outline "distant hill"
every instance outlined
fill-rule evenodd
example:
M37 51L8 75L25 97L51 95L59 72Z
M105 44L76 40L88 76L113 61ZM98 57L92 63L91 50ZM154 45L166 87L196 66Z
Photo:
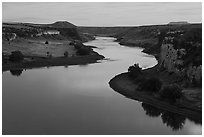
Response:
M3 23L2 26L3 32L2 30L3 38L3 39L10 40L12 39L15 34L15 38L36 38L55 39L62 39L81 40L80 34L78 33L77 28L75 25L66 21L58 21L52 24L42 24L24 23L17 22L13 23ZM54 32L56 33L53 33Z
M74 28L78 27L73 24L66 21L58 21L52 24L48 24L49 27L58 28Z
M191 24L186 21L179 21L177 22L169 22L168 25L180 25Z
M74 28L78 27L73 24L69 22L65 21L58 21L52 24L41 24L25 23L16 22L14 23L3 23L3 28L4 26L7 27L13 27L17 28L18 26L18 28L27 27L38 27L45 28L43 27L50 28Z

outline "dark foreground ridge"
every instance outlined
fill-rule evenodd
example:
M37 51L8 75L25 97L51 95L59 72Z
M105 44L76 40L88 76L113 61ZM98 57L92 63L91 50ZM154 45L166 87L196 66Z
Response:
M162 101L160 100L156 97L141 91L135 90L138 86L137 84L136 84L129 78L127 73L123 73L116 76L112 79L111 79L109 83L110 87L119 93L123 95L128 98L129 98L142 102L153 105L154 106L161 109L175 113L177 113L185 116L191 119L195 119L197 121L202 121L202 112L201 108L196 107L189 102L185 101L176 103L177 104L171 104L165 101Z

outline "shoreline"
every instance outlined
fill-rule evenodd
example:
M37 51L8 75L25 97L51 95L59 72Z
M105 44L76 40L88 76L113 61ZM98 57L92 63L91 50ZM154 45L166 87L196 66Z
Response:
M32 58L35 60L31 61L24 61L20 63L15 63L3 64L2 67L2 71L14 70L23 69L28 69L44 67L60 66L75 65L80 65L93 63L97 63L98 60L101 60L105 58L105 57L95 52L95 55L78 56L70 57L64 58L66 57L55 57L51 58L35 57L31 56L28 58Z
M121 42L120 40L116 40L116 43L117 41L120 45L130 47L139 47L143 49L142 52L153 56L157 59L158 63L159 61L159 53L155 51L152 51L148 49L148 46L142 46L135 43Z
M167 111L169 111L183 115L188 117L203 121L202 120L202 98L200 102L201 106L201 107L197 108L195 108L195 106L189 102L182 104L171 105L170 103L163 101L158 100L157 98L147 94L141 91L137 91L135 90L138 85L134 83L134 81L128 77L127 71L123 73L119 74L112 78L109 82L110 87L115 91L123 95L128 98L146 103ZM143 48L142 52L151 55L155 57L158 62L156 65L150 68L142 70L145 75L143 76L147 77L152 76L157 76L165 81L163 81L164 83L162 84L168 84L172 82L172 83L179 82L175 77L176 76L169 76L168 72L158 72L160 61L159 57L159 53L154 51L148 51L146 47L134 45L129 45L127 42L127 46L125 43L121 44L120 43L120 41L118 41L120 45L126 46L131 47L139 47ZM188 89L183 89L186 90Z
M180 114L193 119L200 120L202 119L202 107L201 109L197 109L187 104L180 105L182 104L171 105L170 103L163 101L158 100L156 97L152 97L152 96L144 92L135 90L137 86L128 76L127 71L126 73L122 73L116 76L109 81L109 84L112 89L128 98L142 102L153 105L154 106L171 112Z

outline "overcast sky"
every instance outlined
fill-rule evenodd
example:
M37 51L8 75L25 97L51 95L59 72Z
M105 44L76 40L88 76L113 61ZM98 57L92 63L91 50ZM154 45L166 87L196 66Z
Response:
M39 2L33 3L19 3L3 2L2 13L3 22L21 22L44 23L52 23L56 21L63 21L65 20L79 26L117 26L137 25L160 24L165 24L172 21L186 21L194 23L201 22L202 18L202 4L197 2L198 3L157 3L140 3L136 2L130 3L118 3L114 2L110 3L101 2L93 3L89 2L81 3L83 2L73 3L43 3Z

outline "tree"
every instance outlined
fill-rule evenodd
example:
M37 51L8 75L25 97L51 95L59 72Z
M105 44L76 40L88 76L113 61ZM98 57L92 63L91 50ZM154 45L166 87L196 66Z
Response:
M20 62L24 59L24 55L20 52L22 51L12 51L10 57L9 55L9 60L13 62Z
M79 49L84 47L83 43L82 43L78 41L77 40L74 44L75 49Z
M65 50L64 55L65 58L68 57L68 52L66 51Z
M91 51L91 49L87 47L83 47L79 49L78 48L77 53L79 55L89 55Z
M48 44L48 41L46 41L45 44Z
M139 77L137 76L140 75L142 71L142 68L139 67L139 64L134 64L134 65L129 67L128 69L128 73L129 77L135 78Z

